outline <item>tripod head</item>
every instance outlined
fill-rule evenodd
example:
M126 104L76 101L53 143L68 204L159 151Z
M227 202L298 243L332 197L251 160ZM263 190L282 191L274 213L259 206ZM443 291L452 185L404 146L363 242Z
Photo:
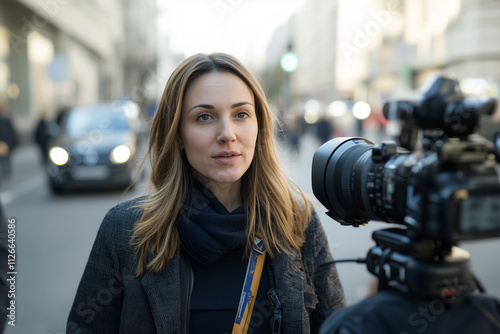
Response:
M448 255L438 258L434 255L434 250L440 247L437 241L425 240L412 241L405 233L405 229L395 228L374 231L372 238L377 244L368 251L366 262L368 271L377 276L379 284L379 291L389 288L395 289L410 297L420 298L465 297L475 290L476 284L470 269L470 257L468 252L454 245Z

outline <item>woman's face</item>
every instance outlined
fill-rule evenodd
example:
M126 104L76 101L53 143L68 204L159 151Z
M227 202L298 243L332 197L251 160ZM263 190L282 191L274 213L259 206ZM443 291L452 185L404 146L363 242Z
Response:
M193 81L188 87L184 97L180 127L180 142L190 164L195 171L195 175L206 185L213 183L223 186L239 183L241 178L248 168L253 160L258 131L258 124L255 109L254 96L250 88L236 75L226 72L211 72L201 76Z

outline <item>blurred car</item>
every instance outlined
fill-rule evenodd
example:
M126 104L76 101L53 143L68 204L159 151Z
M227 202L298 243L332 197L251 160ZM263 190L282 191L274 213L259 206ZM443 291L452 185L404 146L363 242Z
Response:
M87 188L126 187L132 182L138 167L138 155L140 150L142 125L139 107L134 102L124 101L72 108L66 111L59 121L58 129L49 142L47 172L52 190L57 194L68 190Z

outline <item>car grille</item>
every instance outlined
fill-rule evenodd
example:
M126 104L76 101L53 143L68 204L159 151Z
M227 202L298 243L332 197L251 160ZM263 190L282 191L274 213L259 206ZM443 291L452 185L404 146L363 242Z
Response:
M70 155L69 163L73 166L84 166L103 165L107 165L111 163L110 160L109 153L105 154L106 153L100 153L92 152L94 153L82 154L74 153Z

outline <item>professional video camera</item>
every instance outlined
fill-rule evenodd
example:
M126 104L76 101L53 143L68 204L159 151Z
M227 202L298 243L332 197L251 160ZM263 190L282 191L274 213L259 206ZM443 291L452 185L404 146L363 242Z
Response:
M453 299L455 307L470 296L479 284L470 271L469 253L455 246L461 241L500 236L500 132L496 135L494 143L474 134L481 115L491 115L497 106L494 99L481 100L465 98L456 80L438 76L428 87L419 101L391 101L384 105L384 117L400 122L401 130L396 142L385 142L375 145L365 138L335 138L321 146L314 155L312 167L312 184L314 194L328 210L327 214L343 225L359 226L375 220L402 225L374 232L372 237L376 244L368 253L366 259L358 259L357 262L366 262L367 269L379 279L379 291L389 290L409 300ZM500 314L494 314L495 326L500 331Z

